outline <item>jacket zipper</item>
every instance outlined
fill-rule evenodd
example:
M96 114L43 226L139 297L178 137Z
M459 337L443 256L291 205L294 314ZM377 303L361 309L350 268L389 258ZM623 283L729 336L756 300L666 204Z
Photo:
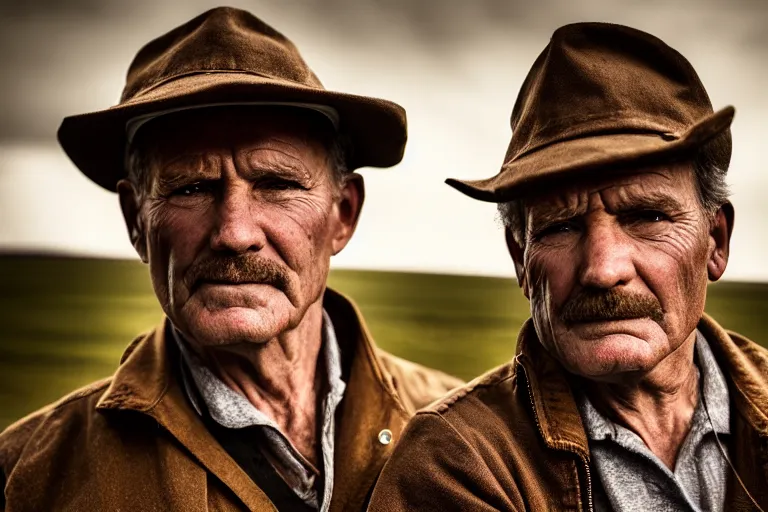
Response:
M594 510L593 505L592 487L591 480L591 473L587 459L582 455L579 456L584 464L585 474L586 474L587 492L588 510L591 512Z
M575 452L571 450L564 450L573 453L582 461L586 477L588 511L592 512L594 511L592 491L591 473L587 459L584 455ZM545 439L545 437L539 421L538 414L536 409L532 390L525 366L518 358L519 364L525 376L529 399L533 413L535 423L538 431L542 439Z

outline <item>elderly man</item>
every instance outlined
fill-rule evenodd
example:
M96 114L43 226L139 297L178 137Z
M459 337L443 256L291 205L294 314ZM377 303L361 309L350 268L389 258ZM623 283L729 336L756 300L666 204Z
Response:
M146 45L132 62L120 104L108 110L65 119L58 134L65 151L91 180L118 193L131 241L142 260L148 263L153 287L168 318L160 327L130 344L115 375L76 392L13 425L0 436L0 476L4 489L0 510L98 510L358 510L364 507L373 483L412 413L461 382L376 350L354 304L326 287L330 257L343 249L354 232L363 201L363 179L349 171L362 166L390 167L400 161L406 139L405 112L392 102L326 91L288 39L250 14L231 8L211 10Z
M724 329L703 313L708 280L718 280L726 268L734 216L724 181L730 158L732 107L714 113L707 95L693 68L681 55L651 35L618 25L586 23L566 26L556 31L522 86L511 119L513 134L501 173L489 180L449 183L474 199L500 203L508 246L524 295L529 299L532 318L521 328L514 361L494 370L416 415L383 472L372 496L371 511L446 510L768 510L768 353L756 344Z

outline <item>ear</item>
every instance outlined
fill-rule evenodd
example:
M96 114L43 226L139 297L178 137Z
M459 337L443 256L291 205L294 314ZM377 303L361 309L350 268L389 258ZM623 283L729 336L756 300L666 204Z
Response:
M729 246L734 224L735 216L733 205L728 201L716 212L710 230L710 238L714 246L708 260L707 264L708 276L711 281L717 281L722 275L726 268L729 256Z
M365 196L365 191L363 177L356 173L352 173L346 177L344 184L341 189L337 200L338 214L338 223L332 241L332 254L336 255L346 246L354 233L358 222Z
M117 187L121 208L128 232L130 240L142 262L147 263L148 259L146 239L145 224L141 212L141 206L138 202L138 194L134 186L130 181L123 179L118 182Z
M511 257L514 263L516 276L518 284L523 290L524 295L528 298L528 293L526 284L524 266L523 267L524 255L524 248L521 247L514 238L512 231L508 226L505 230L505 237L508 250Z

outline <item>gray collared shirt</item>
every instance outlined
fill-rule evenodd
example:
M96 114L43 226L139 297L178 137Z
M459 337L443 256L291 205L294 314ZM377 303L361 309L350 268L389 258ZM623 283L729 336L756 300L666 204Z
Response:
M635 433L613 422L598 412L582 392L578 398L580 411L589 441L591 456L599 481L594 482L593 496L596 510L702 511L724 511L729 462L725 459L726 442L730 429L729 393L726 380L705 338L698 330L696 336L696 362L701 376L699 401L694 411L691 428L678 453L674 471L670 470L644 443Z
M328 510L333 489L334 475L333 471L334 457L335 411L343 396L346 385L342 379L341 356L333 325L327 313L323 310L323 346L322 353L325 360L328 393L322 403L321 457L323 465L321 474L299 453L273 420L255 407L241 394L231 389L203 364L197 356L187 346L182 334L175 327L173 331L188 372L182 372L185 390L197 412L203 415L197 397L201 397L211 418L225 428L238 429L255 426L261 427L268 446L263 447L265 454L280 475L297 495L308 505L323 512ZM317 476L323 477L323 496L318 496L316 481Z

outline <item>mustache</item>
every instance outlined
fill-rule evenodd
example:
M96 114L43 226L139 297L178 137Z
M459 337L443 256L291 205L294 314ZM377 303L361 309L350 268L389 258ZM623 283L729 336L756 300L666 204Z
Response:
M660 303L655 297L636 293L621 292L615 289L605 291L594 289L582 289L566 301L561 310L561 317L567 325L584 322L630 319L639 318L649 318L659 324L663 319L664 313Z
M271 260L251 254L233 256L221 256L206 258L192 265L187 271L184 280L188 289L193 290L206 281L238 284L245 283L256 283L270 285L286 293L289 283L287 270L281 265Z

